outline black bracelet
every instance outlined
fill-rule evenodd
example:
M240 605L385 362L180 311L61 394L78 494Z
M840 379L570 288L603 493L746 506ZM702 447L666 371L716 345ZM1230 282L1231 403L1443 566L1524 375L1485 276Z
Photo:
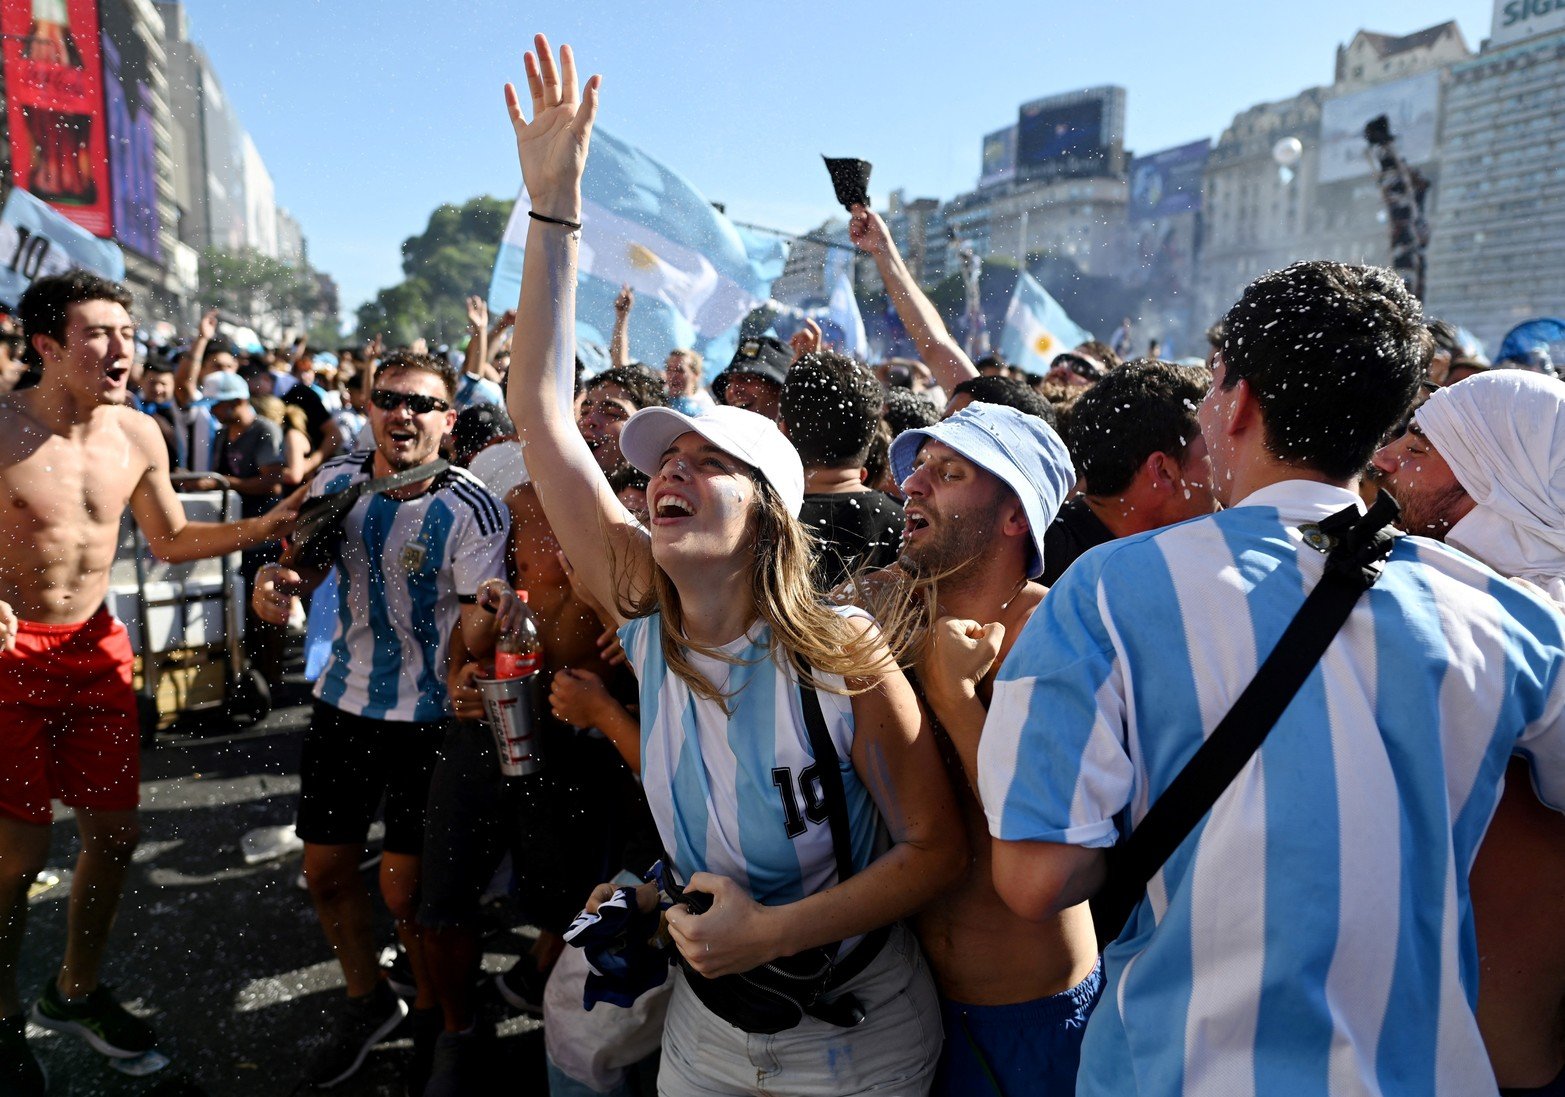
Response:
M529 218L545 223L563 226L573 231L579 232L583 226L580 222L556 218L540 214L534 210L528 210Z

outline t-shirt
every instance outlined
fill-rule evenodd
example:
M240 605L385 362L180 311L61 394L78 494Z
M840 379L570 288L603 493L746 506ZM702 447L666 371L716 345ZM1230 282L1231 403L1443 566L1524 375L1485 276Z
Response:
M815 565L815 581L824 590L832 589L860 568L875 570L893 565L898 558L905 519L902 505L881 491L868 490L859 492L806 494L799 518L817 537L821 549Z
M1074 561L1089 549L1116 539L1114 533L1102 522L1080 496L1064 504L1055 519L1046 529L1044 543L1044 571L1038 582L1051 588Z
M320 448L324 437L325 424L331 420L332 413L320 396L311 385L295 384L282 399L285 404L298 407L304 414L312 452Z
M669 406L682 413L693 416L698 416L714 409L717 405L715 400L705 388L698 388L695 393L688 395L684 394L670 395L668 402Z
M336 708L371 719L424 722L444 718L448 704L445 682L450 638L460 614L459 596L472 596L485 578L504 577L510 522L508 512L478 480L462 469L451 468L436 478L430 488L415 498L400 501L378 494L359 499L345 517L337 565L340 587L338 615L327 665L315 687L315 697ZM374 452L348 454L327 462L311 481L311 497L338 491L373 475Z
M213 459L220 425L210 411L214 401L203 397L176 411L175 427L178 434L177 444L182 456L182 466L188 471L204 473L214 471Z
M469 471L480 479L499 498L504 499L514 487L531 481L525 463L523 445L517 441L502 441L488 446L475 455L468 464Z
M373 439L368 446L360 446L360 434L368 429L368 417L350 407L341 408L332 413L332 419L336 426L344 450L363 448L373 448Z
M459 411L475 406L487 404L502 408L505 406L505 396L499 384L471 373L462 373L458 381L454 401L455 408Z
M257 418L237 437L230 439L225 431L219 433L212 470L228 477L249 479L259 475L263 469L283 464L283 428L269 420ZM241 515L246 518L257 516L271 509L279 499L276 495L256 495L240 493Z
M1479 974L1467 877L1513 750L1529 760L1540 799L1565 809L1565 621L1553 606L1442 543L1405 536L1259 751L1157 874L1120 937L1105 953L1106 990L1086 1032L1077 1092L1085 1097L1139 1094L1493 1094L1496 1086L1473 1013ZM1000 838L1105 847L1138 824L1251 680L1324 571L1326 555L1305 545L1299 528L1358 502L1351 491L1292 480L1264 488L1229 510L1092 549L1078 560L1042 601L999 671L979 751L980 787L991 832Z
M748 634L722 648L737 664L692 654L694 665L710 680L731 694L729 715L715 702L696 696L664 661L660 613L627 622L618 632L639 684L643 786L665 850L681 882L700 870L731 877L760 903L780 906L833 886L839 878L828 818L810 744L795 672L772 661L768 652L769 627L759 621ZM848 809L855 870L866 867L876 852L880 815L851 764L854 724L850 698L819 689L822 714L838 756ZM863 616L862 611L845 607L837 612ZM841 686L841 679L822 675L822 680Z

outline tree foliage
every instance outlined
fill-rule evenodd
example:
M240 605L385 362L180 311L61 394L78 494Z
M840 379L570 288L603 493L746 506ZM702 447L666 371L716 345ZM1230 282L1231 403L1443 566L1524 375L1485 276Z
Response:
M234 252L210 247L200 254L200 292L203 303L259 329L336 330L340 308L334 282L305 265L296 267L249 248Z
M379 291L374 299L358 308L356 337L363 340L381 334L389 345L409 344L421 336L431 343L453 343L466 332L465 298L475 293L482 295L488 285L498 246L514 202L481 195L458 206L442 205L431 214L426 230L402 243L404 281Z

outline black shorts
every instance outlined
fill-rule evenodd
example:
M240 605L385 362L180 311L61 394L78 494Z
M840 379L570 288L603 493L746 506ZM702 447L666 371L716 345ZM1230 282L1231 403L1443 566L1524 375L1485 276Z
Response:
M599 736L552 727L545 738L544 768L536 774L505 780L500 776L496 748L488 728L481 723L459 722L448 733L431 787L421 883L420 923L433 927L468 925L477 915L481 896L505 852L512 853L517 899L526 919L557 934L567 928L597 884L609 881L625 867L644 868L656 857L651 818L638 784L609 741Z
M426 807L431 779L444 729L444 722L420 723L378 720L352 715L316 699L299 766L301 791L296 828L300 840L319 845L363 845L378 806L384 798L385 852L422 855Z

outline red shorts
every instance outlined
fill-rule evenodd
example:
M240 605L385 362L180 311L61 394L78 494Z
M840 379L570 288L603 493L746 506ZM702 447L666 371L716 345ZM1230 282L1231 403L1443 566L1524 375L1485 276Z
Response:
M125 627L104 608L85 621L62 626L19 621L14 652L0 652L0 813L30 823L47 824L52 820L51 797L74 807L107 811L134 810L139 802L140 734L137 701L132 685L133 655Z

